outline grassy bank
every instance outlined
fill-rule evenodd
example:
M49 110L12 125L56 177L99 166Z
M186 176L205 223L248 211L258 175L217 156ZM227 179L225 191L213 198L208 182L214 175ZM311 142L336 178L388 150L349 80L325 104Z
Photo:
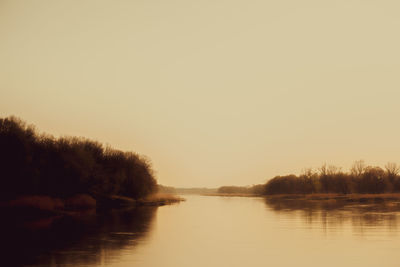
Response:
M177 203L186 200L173 194L160 194L156 193L148 196L145 198L136 200L128 197L114 195L102 196L97 196L97 199L89 195L78 195L65 199L56 198L43 195L34 195L20 196L16 199L0 202L0 210L3 220L5 220L19 224L23 224L27 223L52 221L52 219L59 218L65 216L77 216L93 214L103 210L134 208L144 206L159 206Z
M349 202L362 203L390 201L400 202L400 193L389 193L385 194L345 194L347 195L341 194L280 194L264 196L268 199L283 200L311 201L344 201Z
M214 193L210 194L203 194L201 195L208 196L214 196L231 197L260 197L264 196L260 194L244 193Z
M178 203L182 201L185 201L185 199L176 195L170 194L157 193L149 196L142 200L138 201L138 205L140 205L155 206L153 205L159 206L171 204Z
M285 200L308 201L341 201L359 203L365 203L390 202L400 202L400 193L394 193L372 194L342 194L328 193L306 194L283 194L265 195L257 194L235 193L215 193L213 194L202 194L205 196L210 196L233 197L263 197L267 199L276 200Z

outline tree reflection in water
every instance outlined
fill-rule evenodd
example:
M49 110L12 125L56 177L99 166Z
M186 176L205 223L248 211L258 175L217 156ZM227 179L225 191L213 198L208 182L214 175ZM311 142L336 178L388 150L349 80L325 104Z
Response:
M378 229L386 231L393 232L398 228L400 215L400 203L396 202L360 203L353 203L344 201L330 200L317 201L313 200L287 199L271 198L266 198L265 201L267 208L280 215L289 216L291 219L298 218L310 227L318 228L322 228L325 232L331 230L339 230L344 227L351 226L355 234L361 235L366 232Z
M14 225L3 221L1 229L1 245L3 250L2 266L23 266L27 265L40 266L58 266L62 264L74 266L107 264L117 259L124 250L130 250L138 243L143 240L151 229L157 207L142 207L129 210L110 211L76 216L69 216L40 220L21 226Z

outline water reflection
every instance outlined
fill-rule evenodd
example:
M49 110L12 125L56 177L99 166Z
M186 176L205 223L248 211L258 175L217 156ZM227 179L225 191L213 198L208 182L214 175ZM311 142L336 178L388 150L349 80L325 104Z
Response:
M234 267L250 266L255 267L274 266L278 267L297 266L352 267L357 266L370 267L383 266L398 267L398 248L400 240L400 204L392 202L388 203L358 204L344 202L283 200L256 198L186 196L187 201L177 205L165 206L161 208L146 208L129 211L104 213L75 217L56 218L36 222L28 227L9 226L1 228L1 246L8 246L3 251L0 266L13 266L17 265L30 266L124 267L131 266L152 267L156 266L171 267L189 266L194 267L208 266L213 267L227 266Z
M400 222L400 202L387 202L356 204L343 201L330 200L326 201L295 200L285 199L265 198L265 202L268 208L278 214L286 216L292 220L299 219L299 218L309 226L319 227L326 231L329 230L336 230L351 225L354 234L362 234L370 230L376 230L396 232Z
M5 248L3 262L10 266L25 266L29 265L40 266L90 266L107 265L116 260L124 250L130 250L139 242L145 238L146 234L150 231L157 207L143 207L129 210L102 212L73 217L51 218L32 222L23 226L7 225L2 226L2 233L1 246Z

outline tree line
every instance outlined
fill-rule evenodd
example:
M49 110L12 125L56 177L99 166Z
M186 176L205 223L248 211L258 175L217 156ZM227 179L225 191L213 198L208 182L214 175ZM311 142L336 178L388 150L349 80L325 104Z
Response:
M364 161L355 161L349 172L344 172L339 168L335 166L328 166L325 164L316 171L307 168L303 173L298 176L294 175L277 176L270 180L265 185L265 194L300 194L323 193L337 193L342 194L359 193L363 194L368 193L376 194L381 193L393 193L400 192L400 178L399 174L400 168L396 163L387 163L384 168L365 165Z
M103 147L102 143L79 137L66 137L56 138L50 135L38 134L33 126L29 126L21 120L15 117L0 118L0 198L4 200L23 195L46 195L54 197L66 198L78 194L89 194L93 196L102 195L119 195L139 199L144 197L156 190L157 184L149 160L144 157L132 152L124 152L108 147Z
M362 159L353 163L349 172L344 172L338 167L331 165L323 165L315 171L311 169L306 169L299 175L289 174L291 175L277 176L271 179L264 184L260 184L251 186L222 186L218 188L217 193L222 194L246 194L261 195L284 194L302 194L325 193L347 194L356 193L364 194L393 193L400 193L400 166L395 163L389 162L383 168L379 167L367 166Z

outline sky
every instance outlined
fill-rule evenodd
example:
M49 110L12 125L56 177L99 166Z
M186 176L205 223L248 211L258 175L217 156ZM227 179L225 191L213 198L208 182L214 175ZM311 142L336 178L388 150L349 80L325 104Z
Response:
M309 0L204 0L200 1L186 0L82 0L78 1L28 0L0 0L0 117L14 115L37 127L39 131L61 136L83 136L125 151L135 151L151 159L159 183L179 187L215 187L225 185L249 185L263 183L274 176L300 172L305 168L317 168L324 163L340 166L346 171L355 160L363 159L367 164L383 166L388 161L399 162L400 110L400 2L393 0L337 0L333 1Z

